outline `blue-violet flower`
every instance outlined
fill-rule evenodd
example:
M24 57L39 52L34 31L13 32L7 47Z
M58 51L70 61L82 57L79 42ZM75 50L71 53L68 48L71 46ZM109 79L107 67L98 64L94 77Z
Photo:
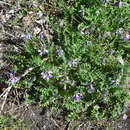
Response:
M63 54L63 50L59 47L57 47L55 52L56 52L57 55L60 56Z
M76 59L72 60L67 62L67 63L69 67L75 67L77 64L78 60Z
M78 93L74 95L73 98L75 101L80 101L81 97L82 97L80 93Z
M19 79L20 81L20 77L16 77L15 74L11 73L9 73L9 78L8 82L12 83L10 84L15 84Z
M52 76L53 78L52 71L46 71L41 73L42 77L44 80L49 80Z
M122 38L127 41L130 40L130 35L128 34L127 34Z
M40 56L44 55L48 53L48 50L47 50L45 45L42 45L40 49L39 48L38 52Z

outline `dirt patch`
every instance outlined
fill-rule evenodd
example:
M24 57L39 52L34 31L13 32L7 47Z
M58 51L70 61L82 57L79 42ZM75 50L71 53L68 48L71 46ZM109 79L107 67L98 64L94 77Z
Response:
M4 109L3 114L6 114L13 115L19 119L24 121L26 125L30 127L30 130L65 130L65 128L67 124L67 122L63 121L62 112L58 112L60 113L55 115L57 116L53 117L48 117L47 114L47 110L48 112L47 108L46 111L44 108L33 105L29 105L25 104L16 105L13 103L10 102L4 106ZM2 105L2 102L1 103Z
M122 115L117 119L114 120L110 122L98 122L91 120L88 119L84 120L79 120L71 122L69 122L65 121L65 111L58 109L56 113L53 115L49 117L47 114L49 112L49 108L46 108L40 107L34 104L31 105L23 103L21 104L17 104L10 101L7 101L6 105L5 103L3 114L6 114L15 116L16 118L24 121L29 130L73 130L94 130L98 129L102 130L106 129L108 125L112 130L129 130L130 128L130 114L129 110L127 113L128 117L127 120L122 120ZM2 104L2 100L1 102L0 104Z

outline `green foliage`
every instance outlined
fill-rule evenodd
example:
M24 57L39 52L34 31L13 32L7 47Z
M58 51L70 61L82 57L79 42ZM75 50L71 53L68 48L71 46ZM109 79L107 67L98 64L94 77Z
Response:
M9 129L14 130L20 130L20 129L24 130L28 130L26 125L25 124L22 120L19 120L12 116L6 115L1 115L0 118L0 129L3 130L11 130Z
M55 1L51 7L61 11L61 14L56 16L55 14L49 17L49 26L53 29L54 37L52 41L47 39L39 40L36 37L26 41L22 52L14 56L15 60L15 65L13 64L10 70L14 72L19 76L23 75L25 72L31 68L34 68L27 73L17 82L17 86L26 88L29 96L27 101L34 100L40 105L45 106L49 106L53 110L49 113L56 111L56 109L61 108L67 111L67 120L71 121L80 118L91 118L99 120L106 119L110 119L114 118L118 116L118 112L122 111L125 102L127 97L127 88L123 85L128 72L129 64L129 46L128 41L121 39L121 35L125 34L118 34L117 31L121 28L128 32L128 19L129 17L126 2L123 7L114 6L111 0L107 7L101 2L95 0L91 0L91 2L83 0L67 1L61 0L63 1ZM55 22L61 20L63 21L63 26Z

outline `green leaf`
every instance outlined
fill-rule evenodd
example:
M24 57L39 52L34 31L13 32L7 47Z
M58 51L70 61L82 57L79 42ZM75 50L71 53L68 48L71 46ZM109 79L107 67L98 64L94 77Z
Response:
M33 46L31 42L30 41L26 41L24 45L24 47L25 51L31 54L35 53L34 52Z
M43 60L38 56L32 56L32 60L31 58L32 64L33 64L37 66L39 66L43 65L44 60Z

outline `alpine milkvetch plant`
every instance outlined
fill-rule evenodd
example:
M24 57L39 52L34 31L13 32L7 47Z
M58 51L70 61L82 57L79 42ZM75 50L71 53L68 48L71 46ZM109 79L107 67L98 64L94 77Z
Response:
M9 76L8 82L11 84L14 84L21 79L19 78L21 77L16 77L15 74L11 73L8 74Z
M49 80L52 76L53 78L52 71L46 71L41 73L42 77L44 80Z
M80 100L82 97L80 93L78 93L74 95L73 98L75 101L80 101Z
M127 7L127 3L124 2L118 6L114 6L114 0L104 1L106 5L101 1L94 0L88 1L81 0L77 1L69 0L66 1L62 0L61 2L56 0L54 5L50 8L55 8L57 11L53 13L48 11L51 15L48 19L49 26L53 31L53 38L49 40L45 38L41 40L38 37L34 36L30 39L25 41L22 51L17 54L13 57L7 57L7 62L11 61L11 58L14 60L14 64L11 64L10 69L18 75L20 75L30 68L34 68L19 80L12 77L8 80L13 83L18 82L17 86L27 89L28 97L31 100L42 106L57 110L59 107L66 111L66 120L70 121L82 118L82 119L89 118L97 120L101 120L105 119L107 120L115 118L122 110L127 97L127 88L124 84L125 78L127 76L129 65L129 59L130 55L129 50L129 35L123 35L128 32L129 19L128 21L129 15ZM58 25L56 21L63 21L64 25ZM122 21L118 22L120 18Z
M39 50L38 48L38 52L40 56L44 55L48 53L48 50L46 49L46 45L41 45Z
M127 41L130 40L130 34L127 34L122 38Z

